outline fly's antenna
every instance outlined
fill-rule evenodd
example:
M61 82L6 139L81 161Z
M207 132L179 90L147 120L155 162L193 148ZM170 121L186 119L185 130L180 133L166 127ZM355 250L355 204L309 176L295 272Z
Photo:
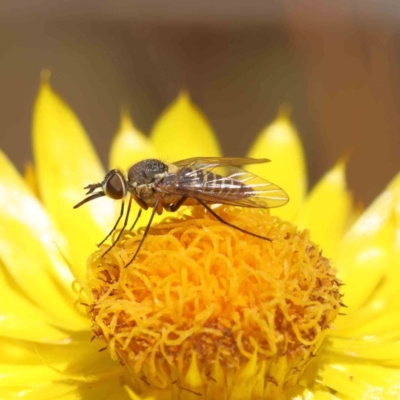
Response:
M90 184L83 188L86 190L88 190L86 194L87 195L88 195L94 192L95 189L103 187L101 183L97 183L95 184Z

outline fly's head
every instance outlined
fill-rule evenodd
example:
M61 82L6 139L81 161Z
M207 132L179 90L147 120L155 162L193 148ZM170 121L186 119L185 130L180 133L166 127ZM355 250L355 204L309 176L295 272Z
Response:
M84 188L88 190L86 194L87 197L73 207L77 208L86 203L97 198L105 196L117 200L122 199L126 196L127 192L127 182L122 172L116 169L109 171L101 183L90 184Z

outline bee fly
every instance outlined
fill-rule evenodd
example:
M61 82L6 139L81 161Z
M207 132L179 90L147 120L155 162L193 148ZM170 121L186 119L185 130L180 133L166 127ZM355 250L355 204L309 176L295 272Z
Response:
M191 206L200 204L218 220L222 223L247 234L261 239L271 241L269 238L247 231L224 220L209 206L213 204L223 204L242 207L261 208L270 208L284 205L288 200L287 194L276 185L241 168L241 166L268 162L268 159L216 157L195 157L170 164L166 164L156 159L147 159L139 162L130 167L127 173L127 177L118 169L110 170L101 183L91 184L83 188L88 190L86 198L73 207L77 208L87 202L103 196L122 201L119 217L110 232L102 241L99 246L107 240L116 229L121 219L125 213L124 224L113 243L103 256L117 243L126 228L133 198L139 205L140 209L134 223L130 229L134 228L142 212L152 206L152 213L141 240L134 255L126 266L132 263L136 257L147 235L153 219L156 213L160 215L164 211L176 212L182 205ZM126 214L124 198L128 195L129 199Z

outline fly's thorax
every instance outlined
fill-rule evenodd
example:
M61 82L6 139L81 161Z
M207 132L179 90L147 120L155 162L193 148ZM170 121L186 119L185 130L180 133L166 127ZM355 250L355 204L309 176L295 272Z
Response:
M159 160L155 159L147 159L134 164L128 171L128 181L130 186L135 188L144 187L144 185L149 185L158 183L165 177L168 172L168 166Z

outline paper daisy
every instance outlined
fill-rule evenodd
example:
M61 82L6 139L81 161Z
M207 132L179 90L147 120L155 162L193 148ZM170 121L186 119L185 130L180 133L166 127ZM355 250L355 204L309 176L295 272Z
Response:
M109 244L94 246L111 230L118 212L112 199L97 199L74 211L73 205L82 199L84 185L102 180L105 173L77 117L44 80L34 109L33 134L35 165L29 180L21 177L4 154L0 152L0 225L1 301L0 305L2 349L0 391L1 399L144 399L148 400L235 399L398 399L400 395L400 297L398 293L400 250L400 174L362 215L354 208L345 183L345 161L339 161L307 195L303 149L287 115L283 113L261 133L248 156L271 159L273 163L250 166L248 170L283 187L291 199L286 206L269 211L222 206L216 212L231 224L272 239L266 242L222 224L201 207L188 207L181 215L164 213L153 225L136 260L126 268L144 230L125 232L114 248L102 257ZM141 159L158 158L170 162L196 156L221 156L218 144L204 116L184 93L158 118L149 140L134 128L126 111L111 149L110 166L125 169Z

